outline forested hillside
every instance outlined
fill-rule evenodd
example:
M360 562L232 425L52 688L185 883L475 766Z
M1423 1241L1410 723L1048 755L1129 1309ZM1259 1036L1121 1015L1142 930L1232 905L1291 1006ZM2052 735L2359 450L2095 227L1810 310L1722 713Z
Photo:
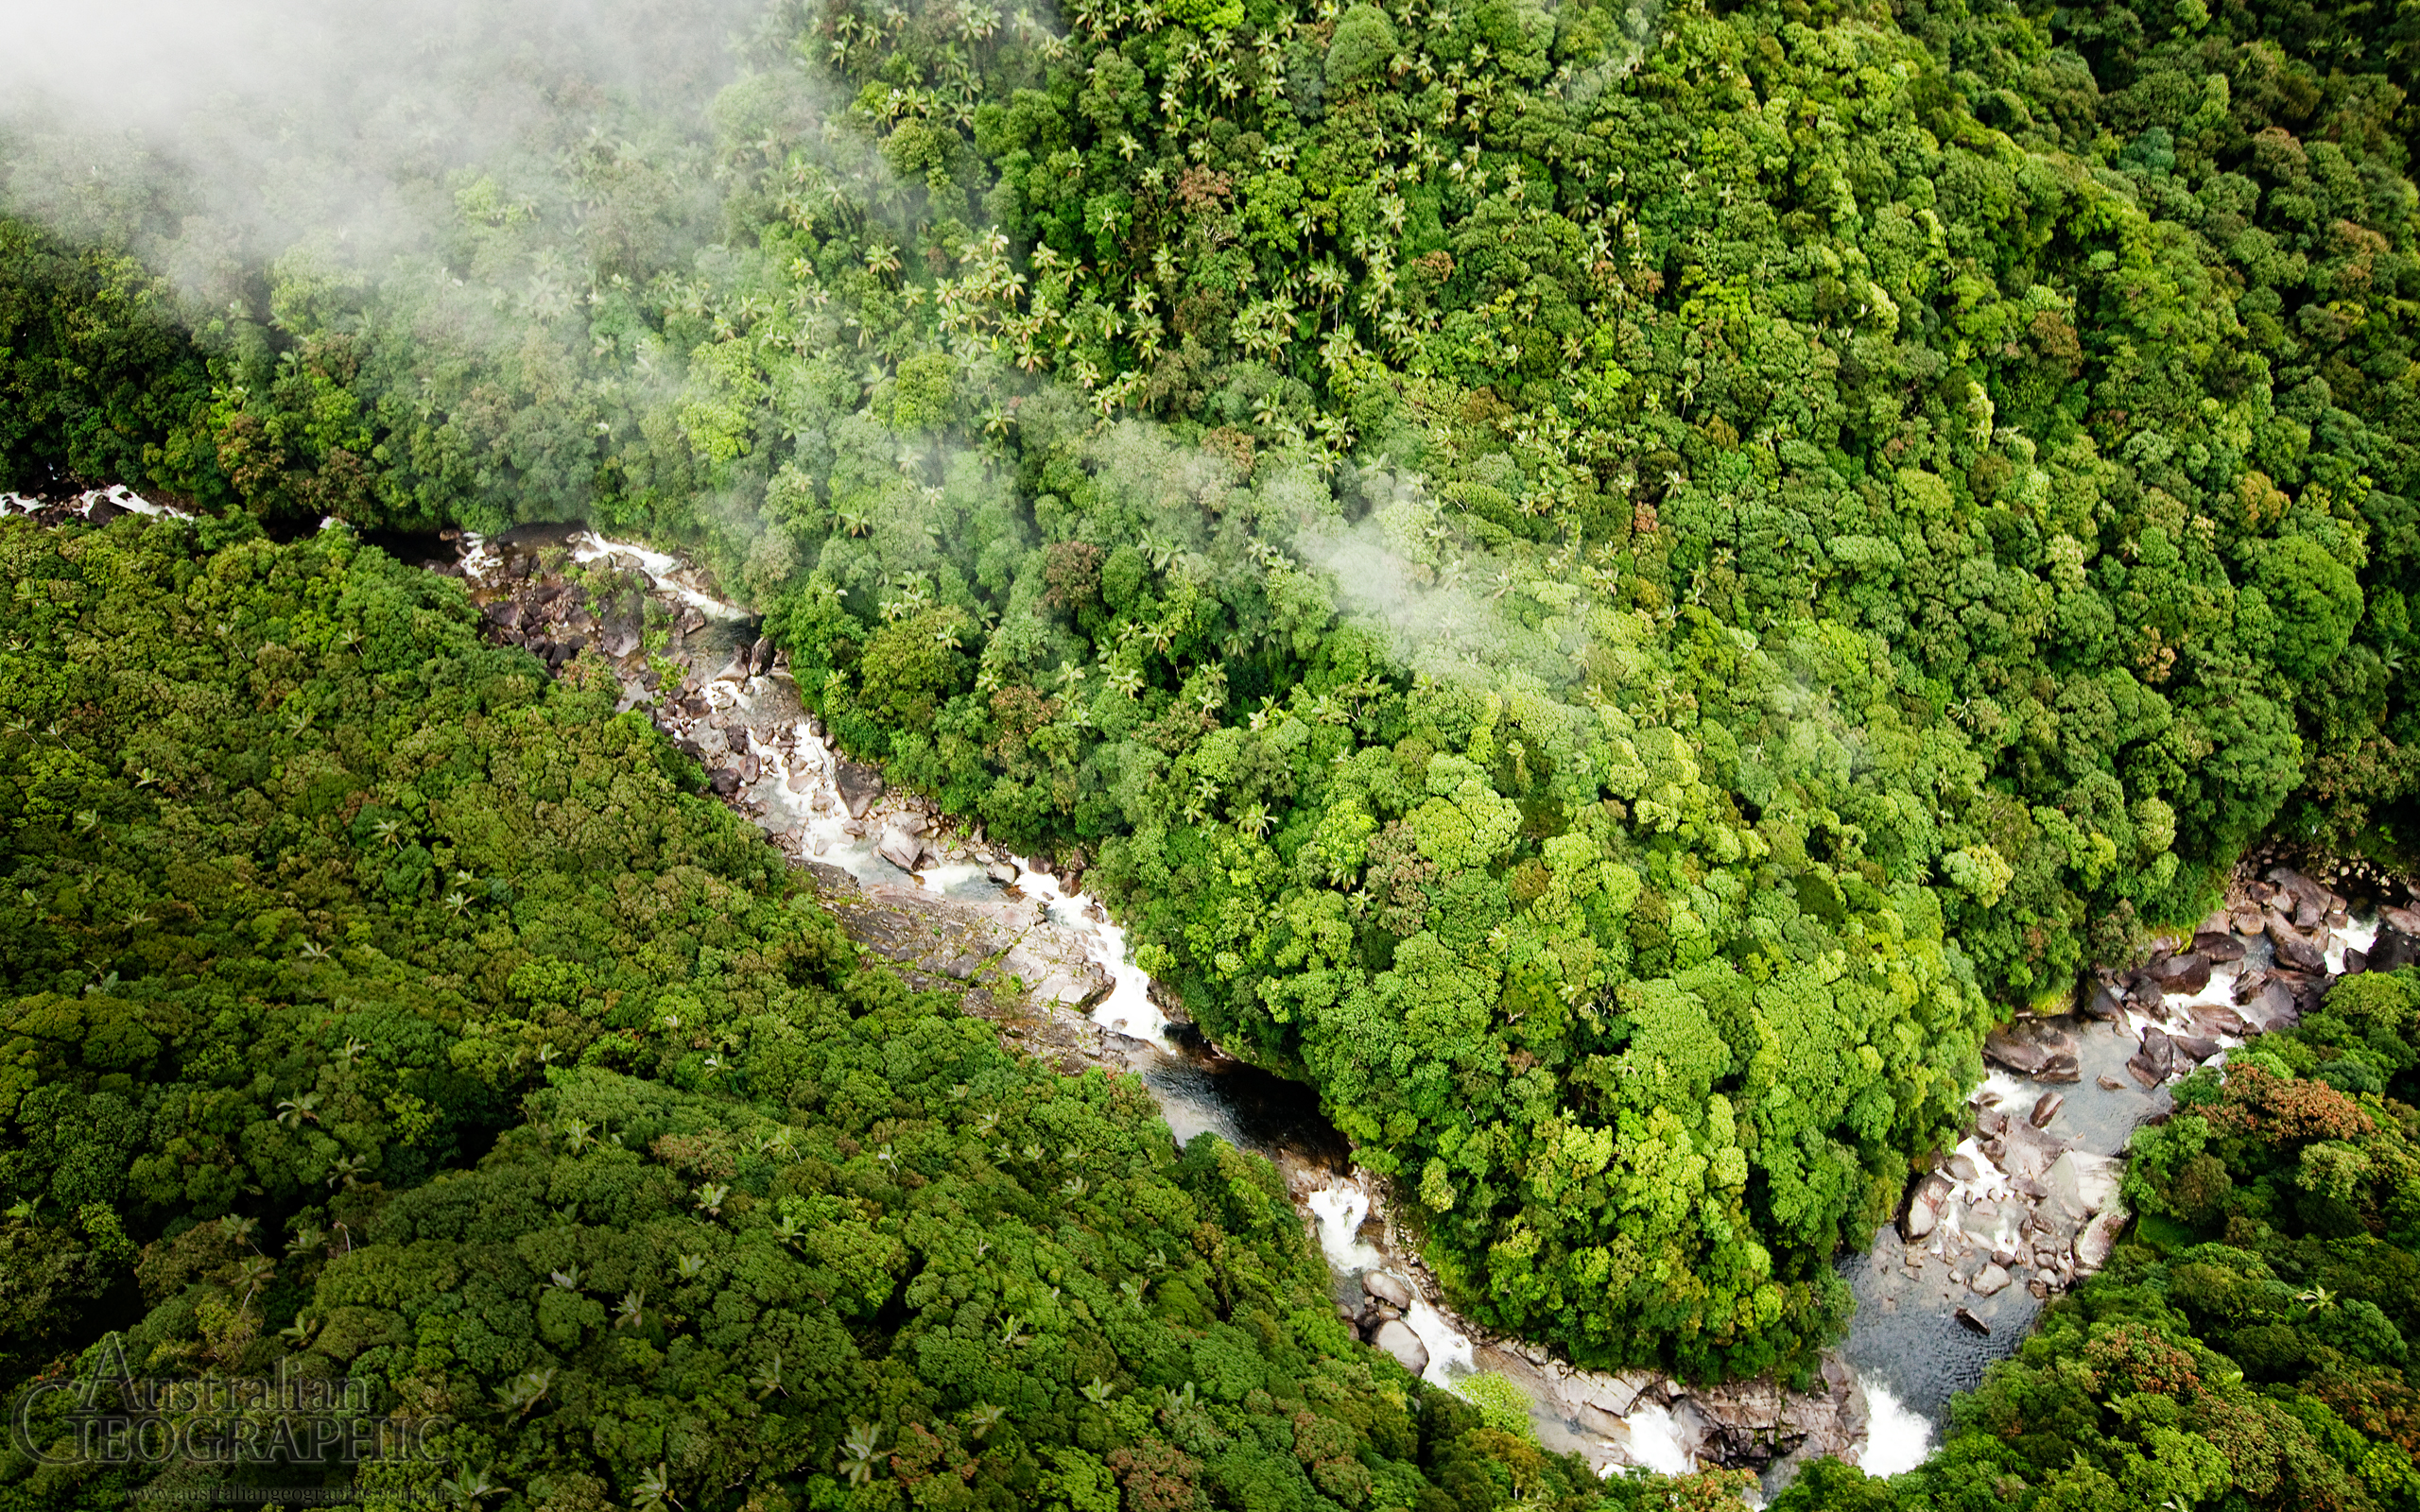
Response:
M575 129L416 182L443 229L424 252L366 266L305 240L200 315L119 261L19 227L9 240L11 390L57 395L11 431L9 482L110 475L265 520L475 527L574 516L690 548L757 606L840 741L1007 842L1077 856L1213 1040L1317 1087L1470 1314L1601 1364L1661 1364L1700 1377L1804 1365L1848 1304L1827 1258L1868 1235L1958 1113L1986 1023L2201 911L2256 839L2397 854L2411 821L2413 712L2400 679L2416 581L2413 206L2400 22L2273 9L1521 5L1115 2L1045 21L967 3L785 9L710 112L711 139ZM170 180L101 216L138 262L193 232ZM688 191L710 167L720 217L700 248Z
M130 1369L150 1376L350 1377L380 1414L428 1423L431 1462L369 1466L355 1486L372 1497L530 1506L974 1507L1486 1507L1518 1495L1575 1507L1668 1504L1687 1487L1595 1477L1358 1344L1329 1306L1325 1269L1267 1161L1208 1138L1178 1149L1136 1081L1063 1075L1000 1050L994 1027L865 964L757 833L695 789L697 771L601 679L481 644L460 585L401 566L340 530L281 548L249 531L127 519L99 533L0 524L16 613L1 656L7 1002L0 1027L0 1357L9 1387L64 1370L108 1327ZM54 1508L345 1481L322 1469L32 1463L33 1450L76 1458L72 1393L43 1397L0 1461L0 1505Z

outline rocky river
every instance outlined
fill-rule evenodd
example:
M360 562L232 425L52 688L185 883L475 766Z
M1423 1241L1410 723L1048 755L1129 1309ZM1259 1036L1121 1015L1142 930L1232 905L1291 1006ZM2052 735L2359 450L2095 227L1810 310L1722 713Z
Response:
M1083 859L1014 856L834 751L755 620L676 558L566 525L532 525L489 539L452 536L379 542L468 584L491 639L524 646L558 669L592 647L623 678L625 708L642 709L709 773L709 786L813 876L821 900L860 945L890 959L918 986L949 986L1011 1043L1073 1071L1095 1065L1142 1077L1180 1140L1209 1131L1274 1160L1330 1262L1339 1314L1408 1366L1449 1389L1492 1373L1521 1392L1542 1441L1612 1472L1632 1465L1675 1473L1712 1463L1756 1468L1773 1490L1809 1455L1831 1454L1885 1474L1922 1459L1952 1397L2021 1342L2045 1301L2102 1265L2129 1217L2118 1198L2125 1143L2140 1124L2167 1116L2172 1081L2312 1008L2340 974L2420 962L2420 919L2408 890L2371 877L2247 863L2225 902L2192 933L2160 940L2141 967L2088 978L2065 1012L2021 1016L1986 1041L1987 1071L1962 1138L1911 1181L1895 1222L1839 1266L1858 1304L1847 1337L1799 1392L1764 1379L1700 1389L1650 1372L1582 1372L1519 1340L1496 1338L1457 1317L1386 1212L1383 1189L1321 1115L1314 1093L1221 1055L1128 956L1123 933L1082 890ZM93 517L161 507L116 489L73 506Z

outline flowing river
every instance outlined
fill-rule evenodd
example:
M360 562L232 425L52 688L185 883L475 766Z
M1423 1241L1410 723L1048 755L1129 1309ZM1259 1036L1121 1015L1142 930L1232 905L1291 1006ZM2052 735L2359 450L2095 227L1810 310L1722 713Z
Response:
M565 644L574 655L596 637L629 667L638 666L634 628L590 622L566 642L534 638L518 616L534 582L567 561L637 575L676 626L672 650L696 683L687 698L656 697L626 669L629 706L648 705L666 731L737 776L722 792L800 862L836 868L867 885L982 903L1027 899L1098 969L1085 1012L1150 1091L1180 1142L1209 1132L1276 1162L1330 1264L1339 1311L1367 1318L1383 1294L1410 1294L1378 1314L1400 1319L1391 1349L1436 1385L1464 1389L1482 1369L1503 1377L1527 1395L1542 1442L1585 1455L1606 1474L1630 1465L1678 1474L1700 1465L1744 1400L1776 1397L1769 1383L1703 1394L1648 1376L1582 1374L1516 1341L1491 1338L1443 1308L1416 1260L1391 1247L1375 1180L1353 1167L1350 1143L1322 1118L1314 1091L1227 1057L1161 1008L1163 999L1099 903L1031 858L1008 856L925 820L896 795L882 808L844 794L843 764L757 634L756 620L675 557L568 525L521 527L495 539L378 538L378 545L469 581L493 627L545 655ZM1858 1307L1826 1374L1828 1392L1794 1399L1819 1424L1806 1452L1849 1452L1874 1475L1910 1469L1929 1452L1952 1397L2021 1344L2051 1292L2041 1270L2026 1285L1979 1274L1986 1263L2014 1267L2062 1180L2096 1191L2111 1234L2124 1213L2106 1208L2125 1145L2138 1124L2168 1109L2166 1090L2127 1073L2154 1014L2170 1023L2238 1019L2227 1005L2246 974L2270 969L2270 946L2256 936L2197 991L2126 1008L2107 1022L2079 1016L2028 1027L2072 1048L2073 1065L2046 1067L2049 1081L1995 1068L1973 1094L1974 1125L1936 1175L1939 1222L1920 1234L1910 1220L1880 1230L1871 1250L1837 1262ZM2328 969L2369 945L2377 926L2342 920L2328 948ZM120 488L78 501L93 511L169 512ZM1768 1495L1795 1474L1796 1455L1766 1452ZM2041 1134L2029 1133L2047 1096L2062 1097ZM31 512L32 501L5 498L0 510ZM919 839L902 845L899 825L911 823Z

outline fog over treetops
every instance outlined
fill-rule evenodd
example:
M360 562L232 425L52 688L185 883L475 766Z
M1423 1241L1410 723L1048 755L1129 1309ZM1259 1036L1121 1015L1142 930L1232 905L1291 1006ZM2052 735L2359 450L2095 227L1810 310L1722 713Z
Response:
M111 611L82 588L49 604L7 654L16 1015L80 1013L86 987L159 1048L28 1071L26 1095L118 1099L71 1160L52 1104L9 1115L10 1241L60 1260L15 1348L28 1370L140 1311L164 1349L200 1348L201 1303L258 1315L229 1360L302 1319L381 1308L325 1367L377 1374L459 1415L529 1372L593 1370L662 1336L536 1308L502 1343L407 1363L404 1341L485 1307L466 1280L399 1280L340 1301L346 1264L252 1291L162 1258L228 1220L325 1229L341 1203L399 1247L453 1182L568 1181L582 1162L710 1181L844 1233L791 1351L848 1337L863 1372L745 1397L799 1419L752 1485L807 1503L1475 1505L1649 1494L1599 1486L1399 1379L1331 1321L1313 1258L1292 1255L1293 1216L1234 1152L1157 1149L1147 1108L1099 1082L1007 1061L934 1071L824 1070L700 1080L683 1041L630 1006L760 964L821 916L756 860L586 852L510 884L511 938L451 919L441 874L392 865L369 809L460 851L550 718L601 742L589 799L617 765L662 776L614 812L719 823L683 760L613 723L621 680L668 699L592 650L548 680L471 629L458 588L329 540L271 545L333 517L361 531L580 521L683 551L762 618L802 696L848 755L958 824L1080 868L1128 931L1136 959L1224 1051L1313 1088L1443 1288L1478 1322L1589 1366L1803 1376L1850 1306L1834 1257L1862 1247L1965 1125L1986 1029L2015 1012L2080 1006L2094 966L2135 967L2222 902L2246 855L2407 867L2419 765L2405 658L2413 651L2420 441L2408 60L2399 26L2362 9L1283 3L111 9L28 19L0 62L0 485L53 497L119 481L201 517L196 526L9 527L33 583L121 577L158 630L112 628L112 669L66 673ZM2364 1297L2387 1333L2183 1279L2193 1263L2340 1297L2360 1266L2400 1276L2408 1012L2387 996L2334 1016L2257 1074L2206 1073L2203 1136L2153 1174L2141 1263L2044 1338L2097 1382L2061 1412L2244 1368L2203 1419L2111 1417L2088 1434L2007 1405L1959 1420L1996 1504L2362 1504L2405 1499L2399 1292ZM1076 1260L1011 1272L947 1258L895 1158L926 1127L942 1182L975 1105L1089 1099L1171 1243L1209 1247L1173 1302L1139 1256L1085 1251L1106 1289L1090 1323L1067 1306ZM296 920L266 935L422 965L453 984L381 1010L413 1047L393 1088L462 1124L451 1145L399 1112L334 1129L279 1102L352 1073L308 1028L318 992L264 967L204 1012L207 964L285 958L229 923L171 961L104 920L221 908L184 860L265 819L245 867L279 878ZM548 1428L568 1391L497 1415L500 1496L735 1501L641 1429ZM733 1065L770 1049L802 991L878 1059L884 1035L949 1039L941 1007L898 1007L838 946L783 980L712 988ZM235 709L344 709L348 739L430 743L413 770L364 747L253 768ZM213 787L160 789L146 677L210 688ZM651 955L613 886L731 900L700 953ZM570 1150L553 1109L631 1099L652 1154ZM773 1118L827 1142L811 1183L716 1143ZM211 1059L222 1012L294 1015L274 1069ZM543 1022L582 1077L464 1048L502 1018ZM1077 1159L994 1198L1038 1234ZM254 666L183 666L183 635L224 622ZM651 1251L582 1266L671 1296ZM359 892L362 941L291 878ZM409 623L420 649L346 650L341 634ZM1148 1339L1104 1312L1123 1279L1143 1284ZM950 1304L971 1342L902 1343ZM197 605L234 574L249 620ZM1962 1505L1945 1469L1907 1504ZM630 1422L658 1412L657 1378L631 1386Z

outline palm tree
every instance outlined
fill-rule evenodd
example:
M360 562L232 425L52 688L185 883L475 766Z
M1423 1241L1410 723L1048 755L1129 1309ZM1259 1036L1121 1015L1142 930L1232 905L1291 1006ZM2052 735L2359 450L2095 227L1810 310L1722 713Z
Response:
M636 1505L643 1511L666 1505L679 1506L678 1499L672 1493L667 1463L660 1462L658 1466L642 1473L637 1489Z
M860 1423L853 1425L842 1446L840 1467L851 1486L863 1486L873 1478L878 1456L879 1430L873 1426Z

